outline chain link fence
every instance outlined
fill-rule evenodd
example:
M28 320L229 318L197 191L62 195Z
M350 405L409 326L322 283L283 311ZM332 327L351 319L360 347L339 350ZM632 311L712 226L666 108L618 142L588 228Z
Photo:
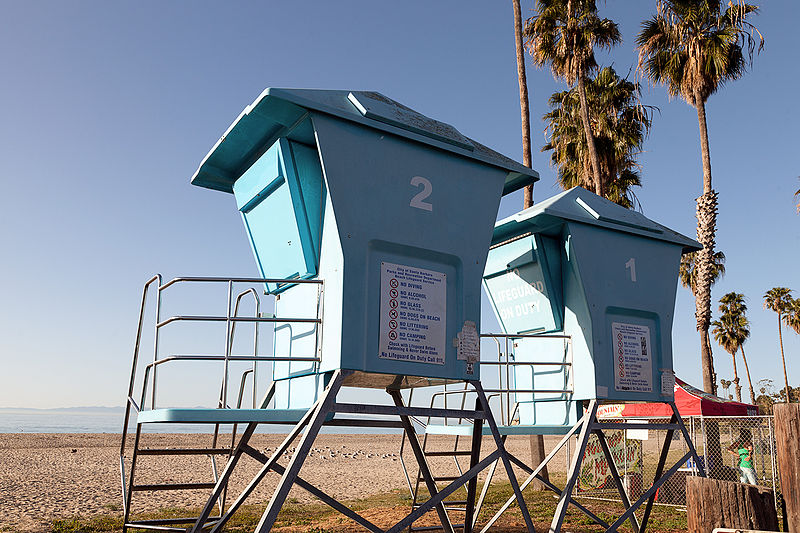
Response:
M683 419L705 470L710 477L733 481L746 481L745 474L741 468L742 460L749 457L756 483L776 491L776 506L781 502L775 450L774 424L771 416L723 417L696 416ZM625 429L621 430L605 430L614 461L631 500L635 500L653 484L660 451L667 434L667 430ZM619 494L598 440L592 434L584 457L580 476L574 491L576 497L619 500ZM697 465L690 459L656 492L656 504L685 506L686 477L698 475ZM667 460L669 466L690 450L681 433L674 431ZM655 423L667 423L667 418L649 418L640 420ZM750 452L739 455L742 448Z

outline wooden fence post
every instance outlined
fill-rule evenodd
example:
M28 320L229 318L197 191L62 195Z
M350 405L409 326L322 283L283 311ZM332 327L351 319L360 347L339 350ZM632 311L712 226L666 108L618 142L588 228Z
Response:
M793 403L774 405L775 436L777 445L777 457L781 491L784 499L788 521L786 530L794 532L800 530L800 404Z
M689 476L687 480L687 528L690 533L710 533L717 527L775 531L778 527L777 515L775 508L773 491L764 487L708 478Z

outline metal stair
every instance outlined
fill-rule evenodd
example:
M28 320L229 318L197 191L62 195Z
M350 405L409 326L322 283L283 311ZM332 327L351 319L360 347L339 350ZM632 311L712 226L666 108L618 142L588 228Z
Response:
M433 480L437 485L449 483L459 478L469 467L469 463L465 469L458 458L469 458L473 456L472 446L468 449L460 448L461 436L455 435L452 441L445 449L430 449L433 444L429 434L425 432L421 445L423 453L426 458L452 458L452 463L446 472L437 473L435 468L429 467L433 475ZM446 512L457 515L457 521L451 524L454 529L464 530L468 503L465 498L466 489L462 488L443 500ZM412 497L412 510L417 510L426 499L425 494L421 494L421 489L426 489L421 469L417 467L417 473L413 482L406 471L407 480ZM448 389L446 385L443 391L434 394L431 399L431 408L433 408L437 398L441 397L447 409L447 398L452 395L457 395L461 397L460 408L464 409L466 403L467 387L458 390ZM441 524L434 526L416 526L412 524L407 531L412 532L438 531L443 529ZM401 462L406 441L411 436L404 434L400 449ZM429 416L425 424L418 420L423 427L427 427L432 421ZM477 443L478 448L477 452L479 456L480 443ZM437 461L438 471L442 466ZM465 422L462 418L457 423Z
M176 518L149 520L133 520L131 503L135 495L200 490L211 492L216 488L220 475L217 460L222 456L224 465L234 453L240 433L236 423L219 421L226 419L209 413L223 414L232 410L253 411L264 411L275 395L275 381L267 380L268 390L259 405L256 399L257 381L257 363L273 364L277 361L303 361L318 365L318 357L301 357L263 356L258 353L258 323L270 324L300 322L321 324L321 318L282 318L261 313L260 293L252 286L235 296L234 284L246 283L263 285L268 279L176 278L164 283L160 275L155 275L144 285L121 440L119 458L124 516L123 521L123 532L133 529L184 532L196 522L197 517ZM182 410L200 412L200 419L184 420L154 420L146 416L161 411L172 411L156 405L156 374L162 364L213 360L224 366L215 408L195 408ZM162 328L179 322L225 323L225 353L181 355L159 353L159 333ZM161 315L163 291L172 285L198 284L227 284L227 311L219 316L179 315L163 319ZM167 456L208 457L210 472L206 480L187 482L176 481L170 478L171 472L166 468L160 480L147 479L143 482L140 462L143 457L162 457ZM210 434L210 445L168 448L161 446L146 447L142 428L152 422L174 422L195 426ZM153 361L144 365L144 371L137 382L137 372L146 312L147 296L150 291L156 293ZM236 326L239 322L255 324L253 328L252 353L245 355L232 355ZM228 403L230 366L235 363L249 366L242 373L236 401ZM239 310L242 299L249 296L253 297L254 309L252 316L241 316ZM252 383L252 409L241 409L248 377ZM220 515L225 509L226 486L216 503ZM222 443L221 425L231 428L230 442ZM210 516L204 527L213 527L221 516ZM292 280L293 283L312 283L322 288L317 281ZM129 435L129 426L134 426L135 434ZM140 394L133 397L138 382Z

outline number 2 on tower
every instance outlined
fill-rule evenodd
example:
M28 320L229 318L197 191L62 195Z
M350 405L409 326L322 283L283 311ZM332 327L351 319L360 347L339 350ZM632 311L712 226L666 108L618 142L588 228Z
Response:
M415 195L411 200L409 205L415 208L428 211L433 211L433 206L430 202L423 201L431 195L432 191L432 183L427 179L420 176L415 176L411 178L410 185L413 187L421 187L422 190Z

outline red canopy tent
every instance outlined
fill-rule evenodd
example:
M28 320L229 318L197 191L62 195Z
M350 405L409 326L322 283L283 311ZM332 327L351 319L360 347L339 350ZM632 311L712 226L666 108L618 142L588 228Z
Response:
M724 399L704 392L677 378L675 379L674 394L675 402L681 417L694 416L754 416L758 414L758 406ZM667 404L659 403L629 403L625 404L612 404L600 406L596 415L600 418L643 417L670 417L673 413Z

